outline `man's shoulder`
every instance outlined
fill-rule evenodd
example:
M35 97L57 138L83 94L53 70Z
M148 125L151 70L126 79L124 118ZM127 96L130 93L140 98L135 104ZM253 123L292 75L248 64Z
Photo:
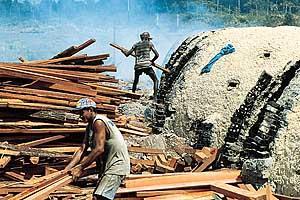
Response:
M98 113L94 120L93 126L95 127L96 125L99 126L105 126L105 124L104 120L106 120L106 117L104 116L98 115Z
M100 129L107 127L106 126L103 120L99 119L98 119L94 122L93 127L94 131L95 129L95 128L99 130Z

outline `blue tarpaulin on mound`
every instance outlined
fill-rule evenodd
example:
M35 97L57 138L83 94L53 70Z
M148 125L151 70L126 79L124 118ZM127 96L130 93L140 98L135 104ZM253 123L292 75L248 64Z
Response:
M235 49L232 44L227 44L226 46L222 48L220 52L210 60L208 64L204 67L202 68L201 73L201 74L205 73L209 73L211 71L211 67L212 68L214 63L219 60L222 56L235 52Z

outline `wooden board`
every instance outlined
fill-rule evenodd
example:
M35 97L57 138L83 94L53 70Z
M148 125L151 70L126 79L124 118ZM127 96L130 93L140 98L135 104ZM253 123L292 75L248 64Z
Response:
M215 199L213 197L214 192L212 191L202 191L198 192L192 192L180 194L161 195L160 196L150 197L144 198L144 200L173 200L177 199L184 200L193 200L199 198L206 198L204 199L208 200L212 199L211 200Z
M192 173L188 173L185 175L175 176L157 177L147 178L132 180L126 180L125 183L125 187L128 188L157 185L155 184L160 183L160 185L167 184L186 183L190 182L205 181L209 181L213 180L218 181L216 180L231 179L236 179L238 178L240 174L240 170L232 170L230 171L225 172L227 173L221 172L210 172Z
M266 193L254 192L253 192L236 187L225 183L216 183L211 185L211 190L212 190L219 193L224 194L224 195L229 197L234 198L241 200L265 200L266 198Z
M130 146L132 147L128 147L128 151L131 152L139 153L154 154L162 154L164 153L163 150L159 149L146 148L142 147L136 147Z
M162 190L176 189L180 189L189 188L187 189L195 188L208 187L213 184L220 183L239 183L242 181L239 179L233 178L235 179L225 179L217 181L209 180L211 181L207 181L189 182L185 182L170 184L157 184L149 186L144 186L129 188L119 188L117 192L119 194L135 192L142 191Z

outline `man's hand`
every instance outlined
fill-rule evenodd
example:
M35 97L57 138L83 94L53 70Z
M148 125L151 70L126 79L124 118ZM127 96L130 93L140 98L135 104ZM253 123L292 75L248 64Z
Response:
M82 175L83 169L81 164L78 165L71 169L71 174L74 182L76 182L81 175Z

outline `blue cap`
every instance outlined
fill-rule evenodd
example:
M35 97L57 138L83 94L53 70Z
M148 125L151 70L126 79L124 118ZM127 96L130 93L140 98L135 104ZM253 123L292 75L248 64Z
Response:
M76 108L73 110L78 110L76 111L91 107L96 108L96 103L92 100L88 98L81 98L76 104Z

